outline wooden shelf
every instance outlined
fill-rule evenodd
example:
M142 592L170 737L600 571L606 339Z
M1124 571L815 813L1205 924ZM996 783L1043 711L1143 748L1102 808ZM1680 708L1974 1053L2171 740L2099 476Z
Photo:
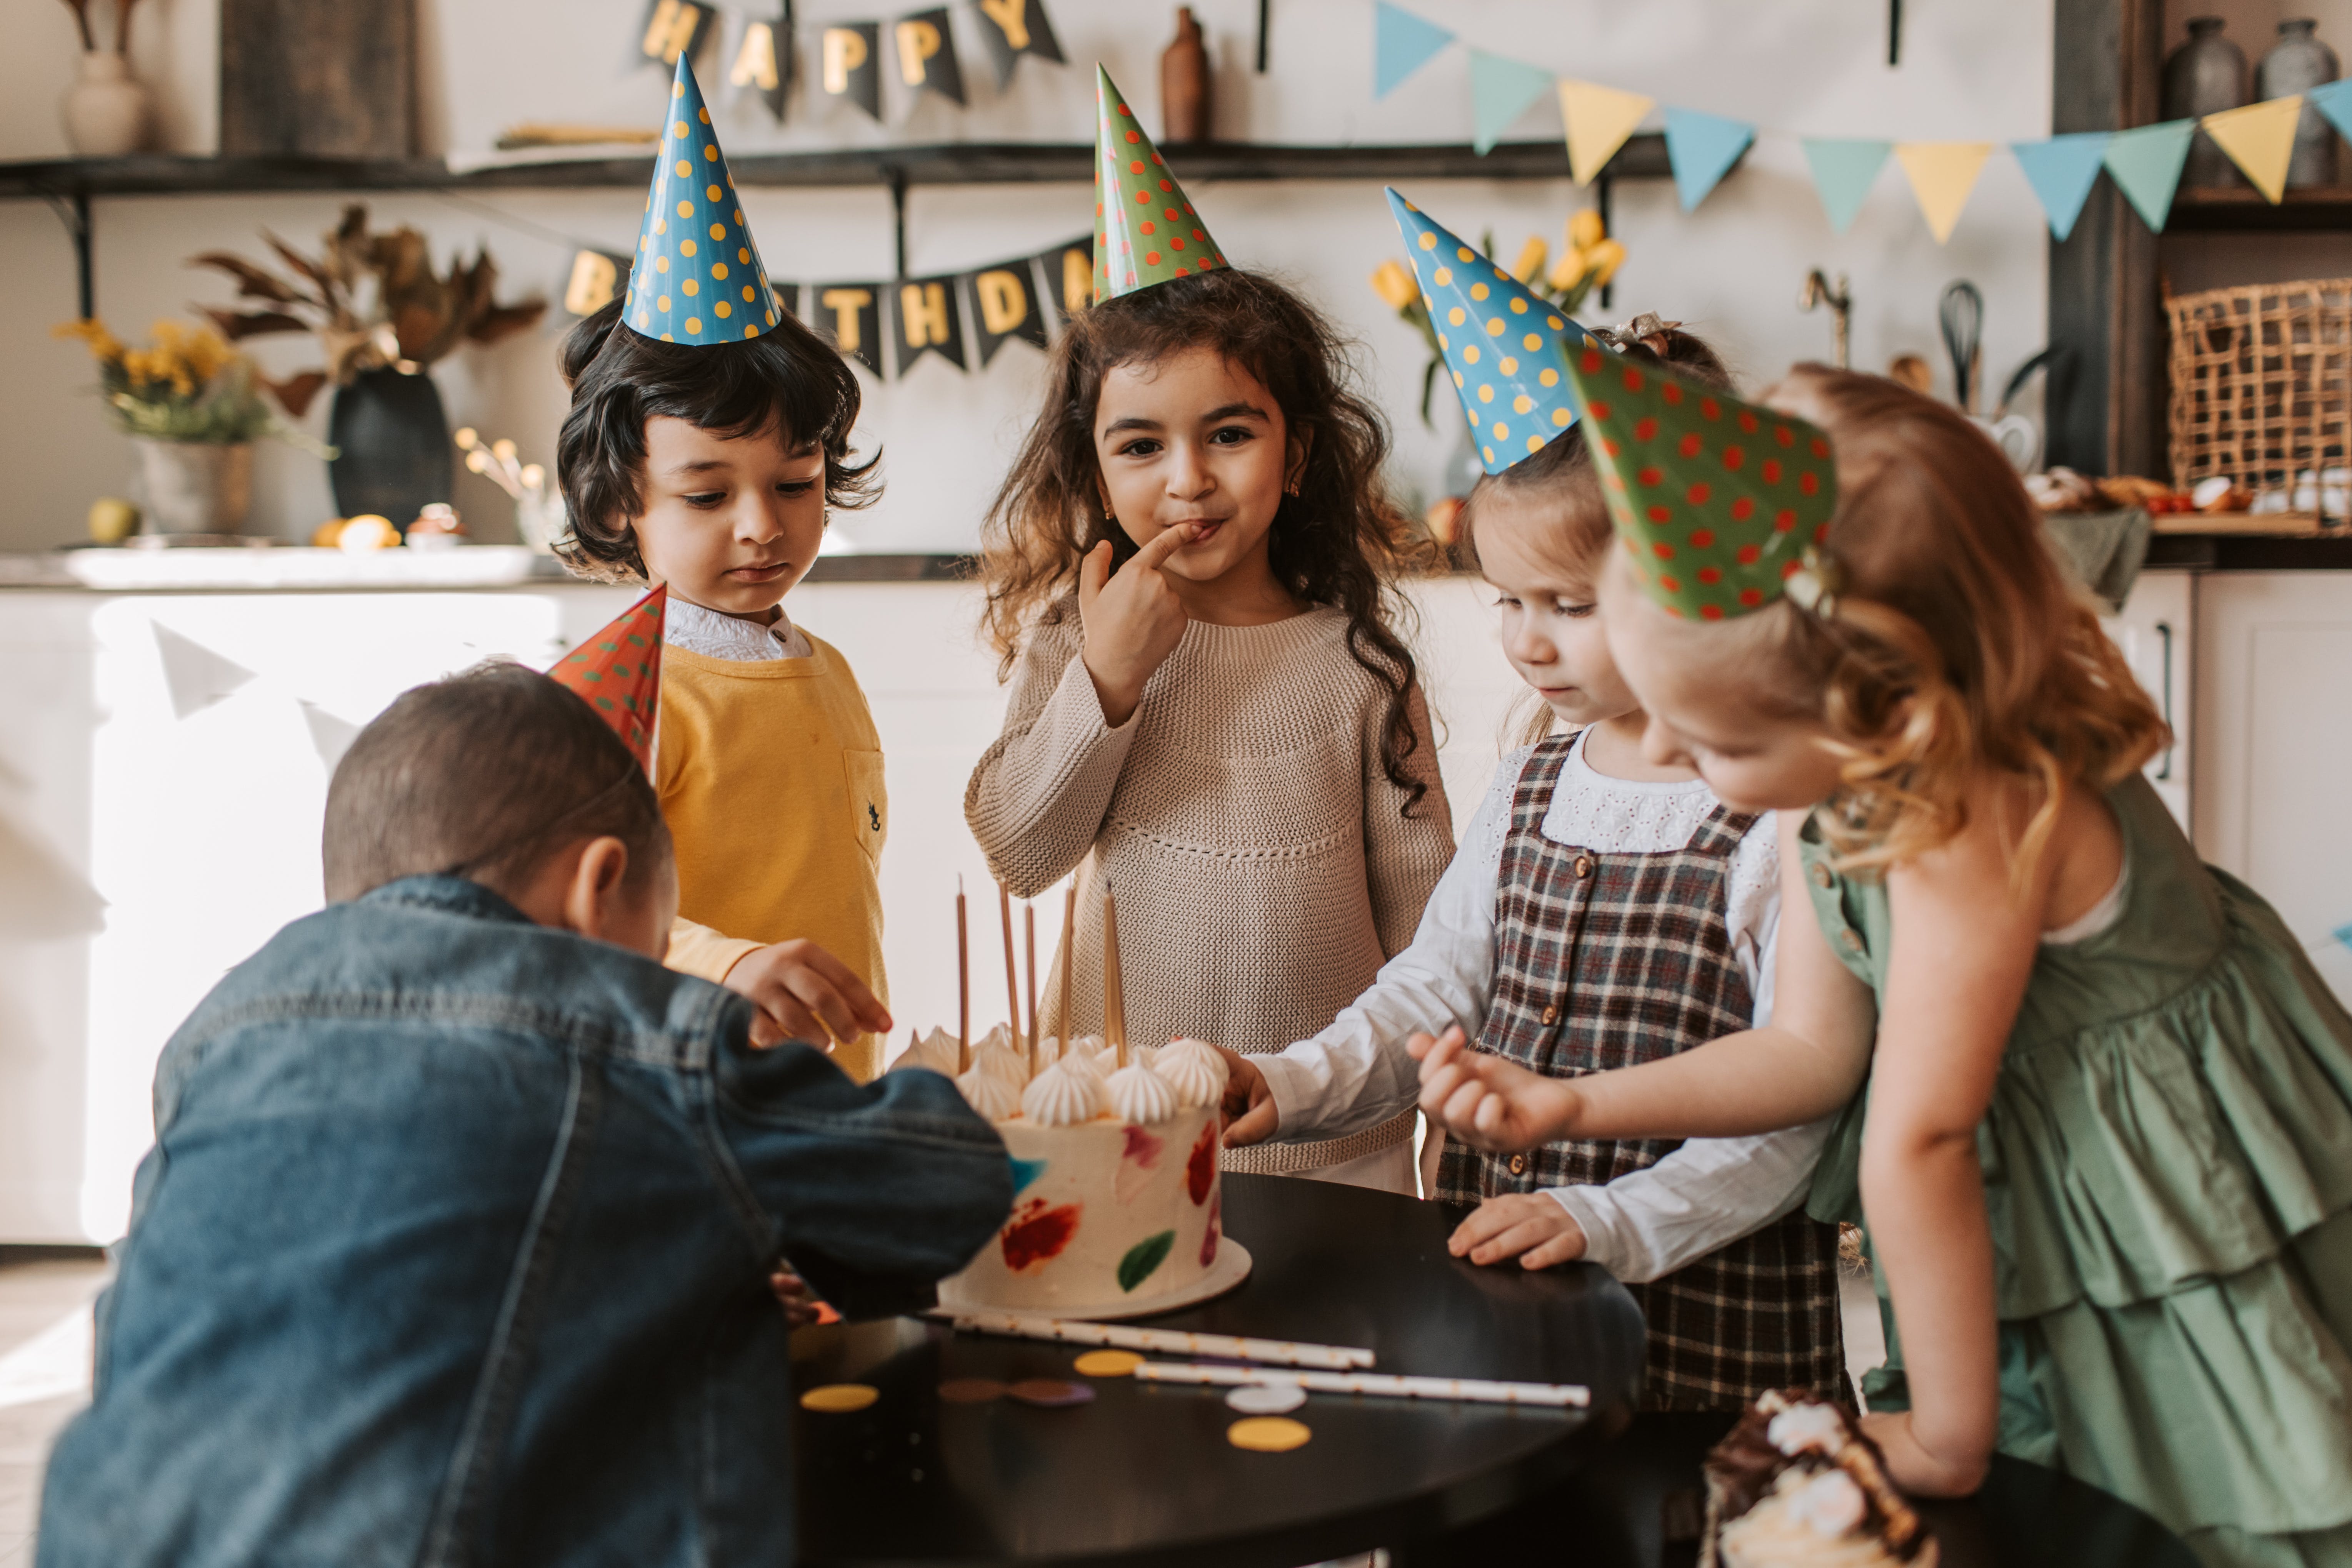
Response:
M172 195L523 188L642 188L650 182L653 154L531 160L454 171L440 160L357 161L278 157L215 157L145 154L123 157L0 163L0 198L79 198ZM1567 179L1570 173L1564 142L1501 143L1484 155L1460 144L1279 145L1211 143L1164 148L1171 168L1187 180L1308 180ZM740 155L729 160L739 185L783 186L1080 183L1092 179L1092 144L960 142ZM1601 172L1601 179L1671 177L1662 133L1632 137Z
M2352 186L2286 192L2281 203L2273 205L2252 188L2185 188L2178 193L2167 226L2166 233L2352 232Z

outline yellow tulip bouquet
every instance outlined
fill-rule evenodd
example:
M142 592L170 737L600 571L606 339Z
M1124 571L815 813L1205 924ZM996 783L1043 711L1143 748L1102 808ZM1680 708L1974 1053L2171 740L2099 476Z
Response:
M234 445L284 432L284 427L261 395L252 361L234 350L215 330L166 319L154 323L151 342L142 348L125 345L95 318L59 325L54 334L83 341L100 367L101 395L119 427L134 437L170 442Z
M1532 293L1557 306L1566 315L1576 316L1593 289L1608 284L1626 258L1622 245L1608 235L1599 211L1582 208L1567 219L1564 248L1555 263L1544 238L1531 236L1523 246L1514 265L1506 271ZM1370 277L1371 287L1400 316L1422 333L1430 356L1423 372L1420 412L1423 425L1434 429L1430 407L1443 358L1433 325L1411 270L1391 258L1381 263ZM1490 231L1482 240L1482 248L1491 260L1495 247Z

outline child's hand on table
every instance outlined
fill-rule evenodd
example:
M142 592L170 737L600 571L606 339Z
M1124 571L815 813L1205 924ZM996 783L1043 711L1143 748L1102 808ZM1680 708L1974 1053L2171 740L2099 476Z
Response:
M1538 1075L1496 1056L1470 1050L1465 1033L1457 1025L1435 1038L1424 1034L1410 1037L1407 1049L1420 1063L1421 1107L1431 1119L1462 1142L1487 1152L1512 1152L1572 1135L1583 1097L1568 1082Z
M760 1010L752 1024L751 1044L760 1049L794 1039L818 1044L829 1052L835 1043L890 1029L892 1017L854 973L815 942L794 939L749 952L728 971L723 984L753 1002Z
M1277 1130L1278 1113L1264 1075L1246 1057L1223 1047L1215 1047L1227 1064L1229 1074L1220 1110L1224 1121L1223 1139L1227 1147L1242 1147L1260 1142Z
M1583 1256L1587 1240L1579 1222L1559 1204L1542 1193L1501 1194L1488 1199L1465 1219L1449 1238L1449 1252L1480 1265L1496 1264L1517 1257L1525 1268L1537 1269L1578 1259Z
M1962 1458L1937 1453L1921 1442L1912 1411L1865 1414L1859 1422L1864 1434L1878 1444L1885 1458L1889 1478L1905 1492L1922 1497L1963 1497L1974 1493L1982 1484L1990 1461L1989 1454Z
M811 1288L792 1268L788 1263L779 1259L769 1279L769 1286L782 1310L788 1327L795 1329L811 1325L822 1321L822 1307Z

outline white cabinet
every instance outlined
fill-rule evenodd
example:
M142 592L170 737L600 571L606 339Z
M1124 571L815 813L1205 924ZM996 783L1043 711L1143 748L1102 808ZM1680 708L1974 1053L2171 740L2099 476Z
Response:
M2172 743L2148 763L2145 772L2185 832L2191 830L2191 768L2194 727L2192 696L2198 578L2188 571L2159 570L2142 573L2121 613L2102 622L2172 730Z

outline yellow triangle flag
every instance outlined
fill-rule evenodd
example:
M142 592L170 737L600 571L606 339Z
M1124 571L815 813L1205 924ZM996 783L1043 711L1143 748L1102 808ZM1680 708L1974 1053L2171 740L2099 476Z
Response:
M2302 95L2291 95L2205 116L2200 123L2272 205L2281 201L2304 100Z
M1589 184L1622 145L1655 105L1653 98L1582 81L1564 79L1558 84L1573 178L1578 184Z
M1993 144L1988 142L1897 142L1894 153L1906 173L1918 204L1938 245L1947 241L1977 182Z

